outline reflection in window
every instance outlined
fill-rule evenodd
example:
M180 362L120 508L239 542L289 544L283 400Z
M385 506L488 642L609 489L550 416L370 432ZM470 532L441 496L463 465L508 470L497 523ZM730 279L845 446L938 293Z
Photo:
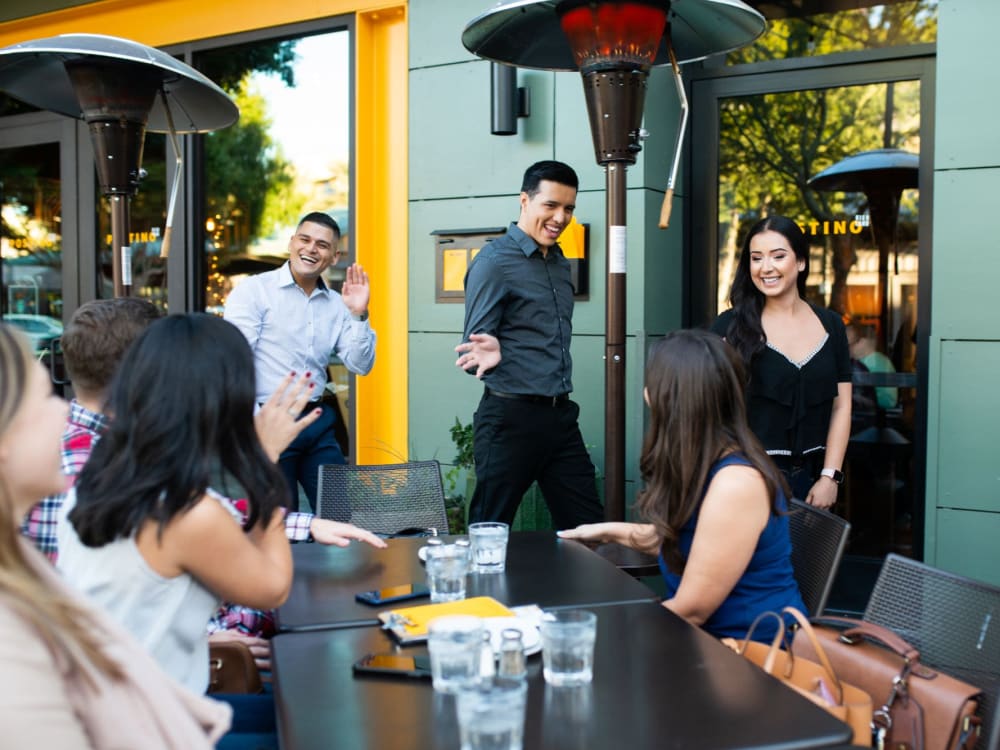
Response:
M241 110L240 121L233 127L207 134L204 139L203 180L205 310L220 314L230 290L246 276L279 267L287 258L287 244L299 218L312 209L327 212L340 224L346 244L349 195L349 36L345 30L316 35L251 43L207 51L197 55L194 65L231 94ZM328 280L335 285L346 266L346 254L339 270L331 269Z
M839 11L803 15L798 3L791 3L784 0L750 0L751 4L768 18L768 31L751 45L732 52L726 59L730 65L794 58L811 57L848 51L936 42L938 0L904 0L882 4L861 0L856 5L864 6ZM822 9L836 4L820 0L816 3L807 3L810 9Z
M0 149L0 255L2 259L2 311L4 321L19 328L26 334L38 354L46 354L62 331L62 254L60 148L55 142L37 145Z
M813 239L809 290L815 302L880 326L878 333L883 346L896 337L898 327L914 324L915 312L906 289L916 289L918 194L916 190L903 190L888 277L880 287L878 275L879 253L868 204L870 198L863 193L820 192L807 186L808 179L850 155L882 147L900 148L919 155L919 82L906 81L731 98L720 102L720 130L718 310L725 310L742 240L748 227L764 216L778 214L795 218ZM888 295L890 313L886 321L878 320L882 294Z

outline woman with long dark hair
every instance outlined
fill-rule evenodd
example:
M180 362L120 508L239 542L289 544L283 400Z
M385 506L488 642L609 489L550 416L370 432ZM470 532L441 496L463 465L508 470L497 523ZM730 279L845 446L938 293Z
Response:
M45 557L17 532L22 518L43 497L64 491L68 481L61 468L60 444L69 406L52 393L51 383L22 336L0 322L0 675L0 724L4 747L83 748L133 748L210 749L228 725L228 707L190 693L171 680L136 641L122 628L64 584Z
M739 352L749 375L747 387L747 411L751 428L788 480L794 496L823 509L835 504L851 427L852 374L845 325L837 312L810 304L805 298L810 249L807 238L794 220L772 215L751 227L742 249L730 295L731 309L722 313L711 327Z
M732 348L708 331L684 330L672 332L651 347L645 375L645 397L651 416L639 463L645 486L637 498L636 513L645 523L610 522L586 525L558 533L561 537L589 542L615 542L659 556L667 593L664 606L718 637L743 637L757 614L791 605L805 610L791 568L785 481L747 425L744 401L742 364ZM766 640L774 633L774 622L760 626L753 637Z
M68 523L59 523L60 566L70 583L85 592L133 632L168 672L193 690L204 692L208 685L208 621L222 600L260 609L278 607L288 595L292 574L291 553L282 522L287 489L281 474L259 443L253 420L255 390L252 352L236 327L212 315L172 315L151 325L127 352L112 383L108 410L114 417L67 497Z

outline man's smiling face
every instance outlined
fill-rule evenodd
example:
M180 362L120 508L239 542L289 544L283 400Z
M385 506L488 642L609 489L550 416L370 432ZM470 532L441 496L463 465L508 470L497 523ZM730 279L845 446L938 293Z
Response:
M572 219L577 193L577 189L549 180L540 180L538 192L530 196L523 191L520 197L521 213L517 226L536 242L540 247L545 248L552 246Z
M304 222L289 241L289 256L291 272L297 283L311 287L325 270L336 260L338 239L329 227L310 222Z

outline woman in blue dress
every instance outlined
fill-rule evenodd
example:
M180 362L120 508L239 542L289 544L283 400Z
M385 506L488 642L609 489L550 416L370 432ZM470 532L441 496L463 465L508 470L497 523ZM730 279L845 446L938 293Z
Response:
M845 326L837 312L810 304L805 298L809 261L809 241L794 220L774 215L754 224L743 245L730 296L731 309L722 313L711 328L726 339L740 354L749 375L746 394L749 425L788 480L793 496L821 508L830 508L836 500L851 427L852 373Z
M743 637L759 613L791 606L804 610L791 565L785 481L746 423L743 365L734 349L708 331L680 330L669 334L651 348L645 375L644 396L652 414L639 463L645 486L637 498L636 513L645 523L611 522L590 524L559 532L560 537L592 543L615 542L659 556L667 593L664 606L717 637ZM774 621L765 621L753 637L768 641L774 631Z

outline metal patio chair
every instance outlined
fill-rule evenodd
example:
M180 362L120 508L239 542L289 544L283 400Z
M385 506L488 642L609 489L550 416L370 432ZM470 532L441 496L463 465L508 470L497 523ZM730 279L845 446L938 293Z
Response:
M1000 588L936 568L896 554L890 554L886 557L862 619L890 628L918 649L923 663L975 685L984 692L977 713L982 721L980 739L976 746L977 750L1000 750L1000 601Z
M382 535L390 536L422 530L436 529L435 533L448 534L448 523L440 467L436 460L386 465L348 465L336 464L322 465L319 470L317 499L318 515L322 518L350 523Z
M789 506L789 529L791 538L793 571L809 616L819 616L825 608L847 541L850 525L846 520L828 511L819 509L797 499L791 499Z

